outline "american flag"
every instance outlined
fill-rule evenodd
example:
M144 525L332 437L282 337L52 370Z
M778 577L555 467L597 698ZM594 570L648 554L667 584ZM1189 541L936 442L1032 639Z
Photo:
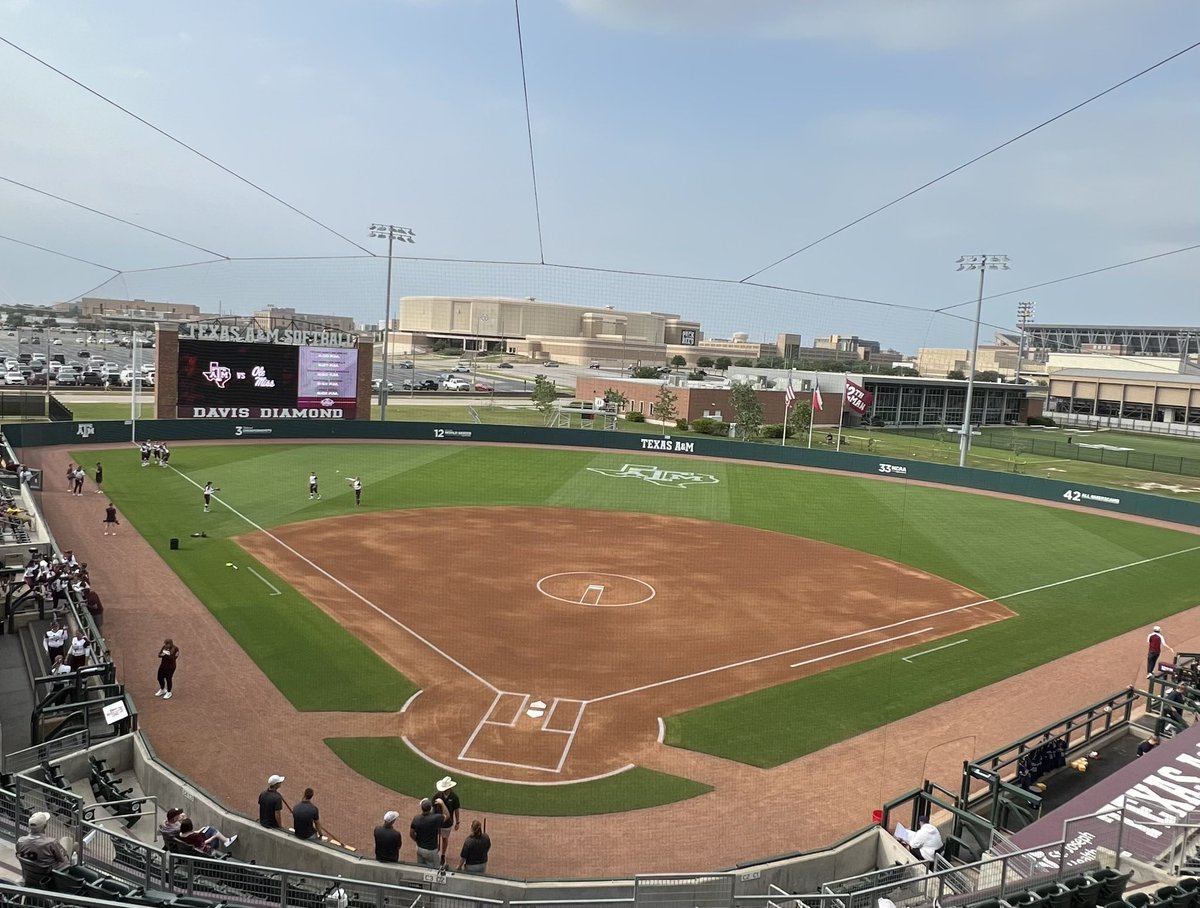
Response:
M793 404L796 398L791 378L789 376L785 394L785 409L790 408Z

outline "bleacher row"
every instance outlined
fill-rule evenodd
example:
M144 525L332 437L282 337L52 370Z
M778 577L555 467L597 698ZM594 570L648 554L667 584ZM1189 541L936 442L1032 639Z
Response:
M1122 873L1109 869L1101 869L1055 882L1047 883L1025 891L1001 897L963 903L962 908L1200 908L1200 878L1183 877L1178 884L1158 888L1152 892L1135 892L1126 894L1126 888L1133 875L1132 871Z

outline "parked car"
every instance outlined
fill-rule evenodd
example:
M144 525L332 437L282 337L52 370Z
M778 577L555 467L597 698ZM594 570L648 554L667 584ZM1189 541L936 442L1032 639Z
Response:
M380 392L383 383L381 378L374 378L371 385L373 392ZM395 390L394 382L388 381L387 384L387 389L389 393Z
M4 379L5 385L25 385L26 381L24 376L21 372L14 370L10 370L5 374Z
M457 373L468 373L472 372L470 363L462 362L458 362L454 367L453 371Z
M49 374L42 370L41 372L36 372L31 375L26 376L26 384L32 386L48 386Z
M395 364L397 368L406 369L414 369L414 364L410 361L401 361Z
M51 342L52 345L62 345L63 341L59 338L54 338Z
M41 336L32 336L29 342L32 344L41 344Z
M502 362L498 364L498 369L513 369L514 367L511 362Z
M27 353L20 353L17 357L17 362L24 364L31 362L32 358L31 354Z
M105 383L104 378L97 372L86 372L80 377L79 385L86 387L104 387Z
M474 391L489 393L495 391L493 386L483 382L476 382L474 386Z
M588 364L590 369L600 369L602 364L598 361L592 361Z
M559 366L557 362L552 360L548 360L542 364L544 367L555 368Z
M449 391L470 391L471 385L467 380L459 378L453 378L446 380L443 384L443 389Z
M86 359L91 357L91 355L88 351L84 350L80 350L77 354L78 357L82 359Z
M73 387L79 385L79 374L73 369L65 367L58 372L55 383L59 386L69 386Z
M424 390L431 391L438 390L438 382L428 379L420 381L416 384L416 390Z

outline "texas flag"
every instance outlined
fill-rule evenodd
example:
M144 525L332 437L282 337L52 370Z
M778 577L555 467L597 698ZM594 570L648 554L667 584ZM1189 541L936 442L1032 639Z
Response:
M846 377L845 382L844 401L847 406L861 416L866 412L873 398L872 394L868 392L860 385Z
M814 412L821 412L823 409L823 401L818 384L814 383L812 399L812 408Z

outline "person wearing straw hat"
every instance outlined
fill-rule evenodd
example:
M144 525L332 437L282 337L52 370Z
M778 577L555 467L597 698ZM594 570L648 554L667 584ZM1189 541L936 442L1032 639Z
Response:
M440 848L442 863L445 866L448 846L451 831L458 831L460 819L460 799L454 789L457 783L448 775L437 781L436 786L437 792L431 800L442 803L445 821L440 832Z
M1155 625L1147 638L1147 678L1152 678L1157 664L1161 656L1162 649L1165 648L1173 654L1176 652L1166 642L1160 626Z
M53 880L50 871L67 867L70 863L67 854L60 842L46 833L51 817L48 812L40 811L32 814L28 821L28 833L17 840L15 852L22 869L24 886L31 888L53 888Z

